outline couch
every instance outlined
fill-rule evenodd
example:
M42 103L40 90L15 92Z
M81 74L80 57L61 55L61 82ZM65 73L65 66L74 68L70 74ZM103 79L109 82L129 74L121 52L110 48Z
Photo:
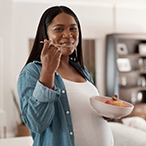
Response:
M113 134L114 140L114 146L146 146L146 131L142 130L138 128L126 125L121 123L115 122L108 122L108 123L111 128Z

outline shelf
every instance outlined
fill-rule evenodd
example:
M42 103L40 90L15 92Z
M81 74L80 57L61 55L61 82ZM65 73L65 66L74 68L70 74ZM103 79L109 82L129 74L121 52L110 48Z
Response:
M120 90L133 90L142 91L146 91L146 87L121 87L120 85Z
M144 99L146 96L146 87L140 87L138 83L142 76L146 81L146 72L141 70L143 67L143 70L146 66L144 65L146 62L146 54L142 55L144 54L139 53L139 44L145 43L146 45L146 34L144 35L136 35L130 34L132 35L124 34L108 34L106 38L106 70L107 74L106 75L106 95L108 96L112 96L116 93L117 94L125 100L131 101L131 93L136 94L140 91L143 91L142 96ZM120 58L128 58L126 59L125 60L130 60L128 62L130 62L131 69L128 70L129 63L126 64L126 61L124 63L124 60L119 63L119 65L117 60ZM123 72L118 71L120 66L122 69L119 69L123 71L125 69L123 69L125 67L127 71ZM143 61L143 62L139 60L142 57ZM122 84L126 84L126 86L122 86ZM141 64L141 68L140 67L140 62Z
M146 57L146 54L144 55L137 53L130 53L132 54L119 55L119 59L120 57L122 58L126 57L125 58L133 56L131 57Z
M133 73L142 74L146 74L146 71L134 70L130 70L132 71L124 72L119 72L118 70L118 73L122 75L123 74L129 74Z
M146 74L146 71L139 71L140 74Z

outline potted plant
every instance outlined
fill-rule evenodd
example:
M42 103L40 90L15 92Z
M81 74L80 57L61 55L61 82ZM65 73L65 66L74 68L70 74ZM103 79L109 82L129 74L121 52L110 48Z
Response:
M20 123L17 122L17 136L30 136L30 131L26 125L25 124L22 118L22 116L20 108L18 102L16 98L16 96L13 90L10 92L12 92L13 100L16 106L16 108L19 114L20 119Z

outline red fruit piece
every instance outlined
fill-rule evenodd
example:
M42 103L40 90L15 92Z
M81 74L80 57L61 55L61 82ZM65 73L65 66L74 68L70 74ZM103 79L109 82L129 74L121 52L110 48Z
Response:
M108 100L106 100L105 103L108 104L113 104Z

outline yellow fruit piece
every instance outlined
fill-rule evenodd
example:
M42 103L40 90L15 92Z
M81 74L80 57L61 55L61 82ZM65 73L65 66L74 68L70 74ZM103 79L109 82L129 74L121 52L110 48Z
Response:
M113 104L114 105L122 107L123 105L122 101L114 101Z
M123 107L127 107L128 106L124 105L122 101L114 101L112 105Z

